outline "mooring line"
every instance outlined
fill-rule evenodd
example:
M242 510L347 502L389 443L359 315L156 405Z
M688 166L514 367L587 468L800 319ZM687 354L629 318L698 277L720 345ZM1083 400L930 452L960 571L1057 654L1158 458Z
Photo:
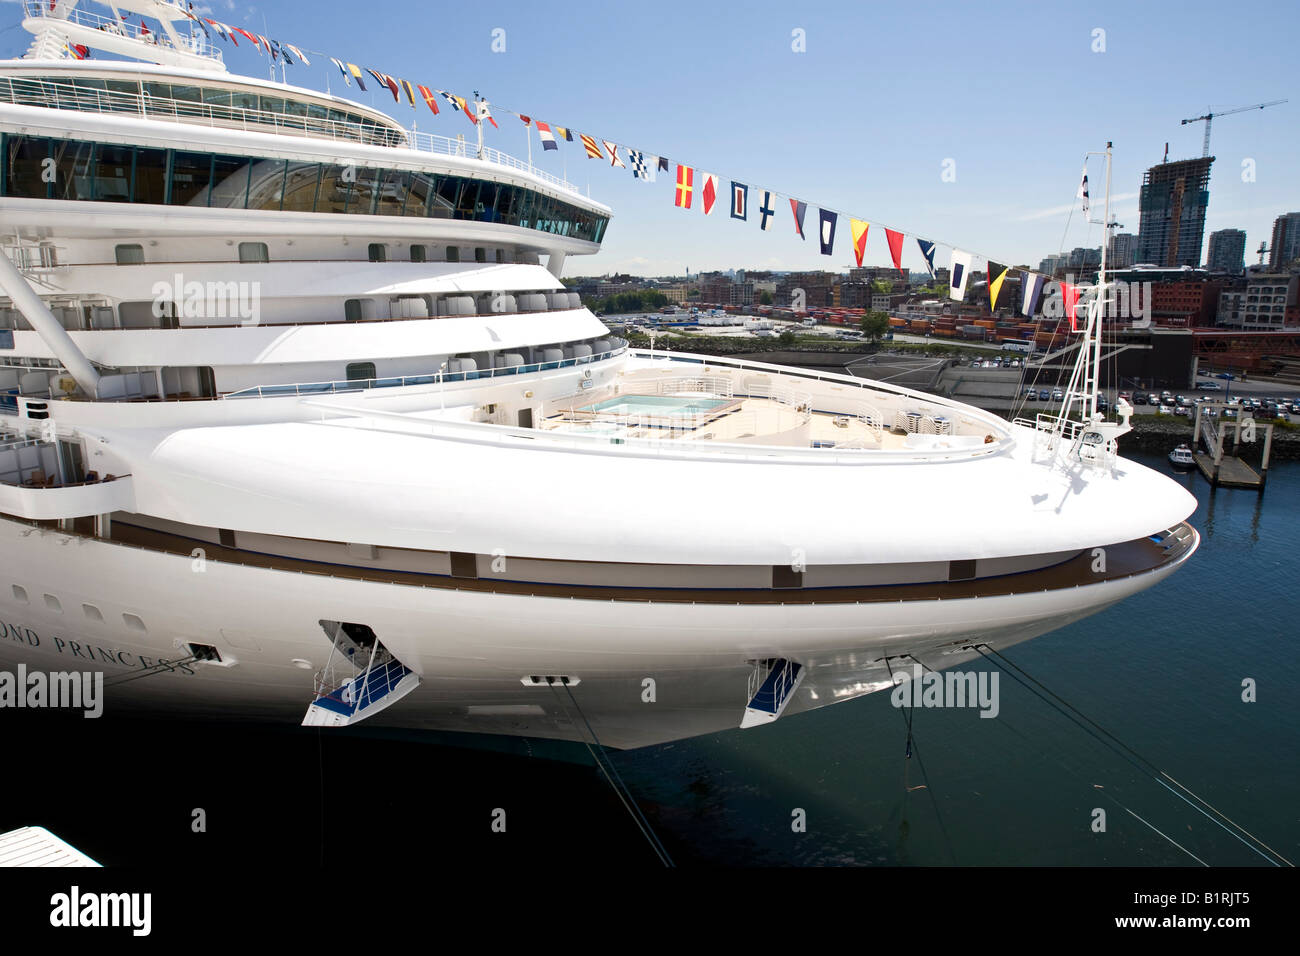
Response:
M1106 746L1142 772L1153 776L1159 784L1182 799L1208 819L1272 865L1295 866L1291 861L1222 813L1202 798L1181 784L1157 766L1047 687L1000 652L985 643L971 646L987 660L993 662L994 657L1016 673L1009 673L1011 677L1050 706L1054 708L1099 742ZM1161 780L1162 776L1171 781L1222 819L1217 821L1202 809L1180 795ZM1221 820L1232 824L1239 833L1225 825ZM1272 857L1258 848L1264 847ZM1035 687L1026 682L1032 681Z
M583 742L607 781L663 865L670 868L675 866L669 854L642 813L634 798L607 757L603 758L583 736ZM596 746L603 753L604 749L566 681L564 687L569 698ZM547 682L568 720L574 721L553 683Z

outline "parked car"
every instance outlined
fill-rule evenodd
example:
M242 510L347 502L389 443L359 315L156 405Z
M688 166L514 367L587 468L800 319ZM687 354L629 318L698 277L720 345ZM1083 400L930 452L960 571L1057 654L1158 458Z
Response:
M1130 392L1126 391L1120 391L1117 397L1132 402L1132 396Z
M1098 410L1105 411L1109 408L1109 403L1107 399L1104 395L1099 395L1097 401Z
M1143 393L1138 393L1132 397L1132 404L1137 405L1148 405L1148 396ZM1121 397L1123 397L1123 393L1121 393Z
M1041 389L1038 394L1039 401L1048 401L1051 396L1050 392L1046 389Z
M1300 414L1300 402L1293 402L1290 406L1290 412L1293 414Z
M1159 413L1166 415L1172 415L1174 412L1174 407L1167 405L1159 405Z
M1032 386L1024 387L1022 394L1025 399L1033 399L1037 397L1038 392L1036 388Z
M1232 373L1222 372L1217 374L1217 378L1224 380L1231 381L1235 380L1235 376Z
M1200 382L1200 387L1207 390L1221 390L1221 386L1217 382L1209 381Z
M1147 397L1148 403L1153 406L1162 404L1162 400L1161 397L1154 393L1149 393Z
M1065 396L1063 390L1059 388L1052 391L1051 398L1054 401L1063 401Z

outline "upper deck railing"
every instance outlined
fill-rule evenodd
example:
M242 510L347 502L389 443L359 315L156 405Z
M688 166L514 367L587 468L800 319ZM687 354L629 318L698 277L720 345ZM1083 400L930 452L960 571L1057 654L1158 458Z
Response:
M407 148L432 154L476 159L529 174L563 191L580 194L577 186L492 147L479 148L463 138L453 138L365 121L346 120L155 96L143 91L137 94L78 86L69 78L0 77L0 103L84 112L123 114L228 129L325 139L393 148Z
M223 62L222 53L200 32L192 32L184 45L178 47L165 32L153 32L141 23L134 26L128 21L75 8L59 15L51 10L48 0L24 0L24 13L27 18L47 19L54 23L70 23L122 37L139 42L218 62Z

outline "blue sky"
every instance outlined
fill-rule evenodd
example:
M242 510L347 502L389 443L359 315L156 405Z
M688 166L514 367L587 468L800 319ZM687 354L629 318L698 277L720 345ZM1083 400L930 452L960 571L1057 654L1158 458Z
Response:
M1100 244L1101 226L1085 226L1077 212L1065 233L1084 153L1114 140L1113 210L1126 231L1138 232L1137 195L1143 170L1161 159L1167 141L1172 159L1200 156L1202 123L1181 127L1178 120L1215 109L1288 98L1288 104L1215 120L1211 151L1216 156L1207 229L1245 228L1249 252L1268 239L1275 215L1300 208L1300 72L1295 67L1300 5L1275 1L1227 9L1221 3L1033 3L833 4L802 2L612 4L575 0L563 4L499 3L448 6L379 0L282 0L256 3L206 0L217 20L466 97L476 88L490 100L550 122L663 155L748 184L798 196L810 204L806 243L798 240L784 199L772 232L759 231L752 190L750 222L731 221L723 204L710 217L674 208L671 175L648 185L586 156L575 143L544 154L534 137L534 160L615 209L602 254L569 262L568 274L628 271L653 274L725 268L843 268L853 264L847 222L841 221L834 257L818 255L815 221L819 204L871 221L866 262L888 263L883 224L1008 262L1033 264L1059 248ZM328 59L313 58L312 66L289 68L290 82L353 96L411 122L412 111L382 91L346 90ZM506 115L486 142L522 157L527 152L524 126ZM432 116L422 104L415 116L421 130L452 135L473 130L458 114ZM224 50L231 70L265 77L265 60L245 44ZM4 55L20 54L29 37L15 28L0 34ZM1093 201L1100 208L1103 165L1090 165ZM917 269L920 260L910 239L904 264ZM492 51L495 29L504 30L505 52ZM20 8L5 2L0 9L14 23ZM803 31L806 52L793 50L795 30ZM1243 161L1253 161L1254 181L1243 181Z

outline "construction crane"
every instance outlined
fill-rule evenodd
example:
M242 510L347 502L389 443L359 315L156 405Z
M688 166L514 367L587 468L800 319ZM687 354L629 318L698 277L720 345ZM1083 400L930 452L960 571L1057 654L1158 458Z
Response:
M1284 99L1282 100L1274 101L1226 110L1217 113L1213 112L1208 112L1204 115L1193 118L1183 119L1180 125L1187 125L1191 123L1202 121L1205 123L1202 158L1208 157L1212 120L1216 117L1220 117L1251 110L1260 109L1275 105L1279 105L1289 101Z

